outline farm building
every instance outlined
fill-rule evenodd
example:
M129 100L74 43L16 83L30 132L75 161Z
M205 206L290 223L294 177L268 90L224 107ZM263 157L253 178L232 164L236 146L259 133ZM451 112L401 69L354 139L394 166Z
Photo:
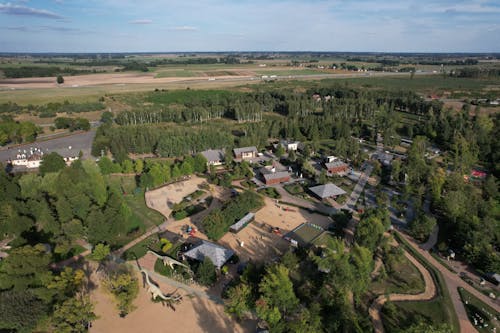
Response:
M224 160L224 156L225 154L223 150L219 149L211 149L201 152L201 154L207 159L207 163L209 166L212 165L217 166L222 164Z
M328 183L324 185L321 185L309 188L309 191L321 200L329 198L335 198L346 193L344 190L334 184L330 183Z
M333 160L335 161L325 163L325 167L327 171L328 174L333 175L339 175L348 173L349 165L339 160Z
M238 232L251 222L252 222L255 216L255 214L253 213L249 213L247 214L237 222L230 227L230 231L234 233L236 233Z
M287 171L283 170L277 171L275 167L264 167L260 169L259 170L259 171L265 184L270 185L277 184L290 181L290 173Z
M207 257L211 260L214 265L219 269L234 255L234 251L223 247L217 244L205 240L201 240L198 244L191 249L186 252L184 252L184 256L199 261L203 261Z
M235 158L240 159L251 159L256 157L258 152L256 147L254 146L249 147L235 148L234 147L233 151Z

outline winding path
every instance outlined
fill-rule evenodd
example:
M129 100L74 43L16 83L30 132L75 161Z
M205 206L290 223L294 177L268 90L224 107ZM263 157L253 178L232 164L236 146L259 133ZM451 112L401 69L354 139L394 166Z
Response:
M382 320L381 311L383 306L388 300L393 301L425 301L430 300L436 296L437 292L436 286L432 277L428 270L416 259L407 252L405 250L404 254L407 259L418 269L424 279L425 287L424 292L417 294L400 294L380 295L375 299L369 309L369 313L374 327L375 333L383 333L384 329Z

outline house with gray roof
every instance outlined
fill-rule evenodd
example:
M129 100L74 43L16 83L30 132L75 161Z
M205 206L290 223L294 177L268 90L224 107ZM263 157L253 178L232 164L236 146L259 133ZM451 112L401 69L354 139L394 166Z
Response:
M327 184L316 186L309 188L309 191L321 200L329 198L335 198L346 193L344 190L334 184L330 183L327 183Z
M252 147L248 147L234 148L233 151L235 158L240 159L251 159L256 157L258 153L258 149L254 146L250 146Z
M222 164L224 160L225 152L221 149L208 149L210 150L202 151L200 154L204 156L207 160L207 162L208 166L212 165L217 166Z
M187 257L199 261L203 261L207 257L211 260L214 265L219 269L234 255L234 251L231 250L214 243L205 240L201 240L199 244L195 246L183 254Z

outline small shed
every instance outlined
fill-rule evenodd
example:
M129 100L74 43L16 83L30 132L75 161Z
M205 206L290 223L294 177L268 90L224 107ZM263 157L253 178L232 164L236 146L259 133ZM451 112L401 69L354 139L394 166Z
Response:
M254 220L255 216L255 214L253 213L249 213L247 214L237 222L232 225L231 224L230 230L231 232L236 233L238 232Z

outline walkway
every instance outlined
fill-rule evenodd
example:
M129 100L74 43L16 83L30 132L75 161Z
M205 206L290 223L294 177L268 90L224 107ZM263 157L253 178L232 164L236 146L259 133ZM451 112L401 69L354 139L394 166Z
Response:
M361 175L356 185L350 195L349 198L343 206L342 208L346 209L353 210L361 193L362 193L365 186L373 170L373 166L370 164L368 164L365 170Z
M383 333L384 329L382 320L381 311L383 306L388 300L393 301L425 301L430 300L436 296L437 292L436 286L432 277L428 270L416 259L407 252L404 252L406 258L419 270L424 280L425 288L424 292L417 294L400 294L380 295L375 299L369 309L369 313L374 327L375 333Z
M418 252L433 266L442 274L452 300L453 306L458 318L460 326L460 332L462 333L477 332L468 319L464 305L461 300L457 288L460 286L494 309L500 312L500 301L492 299L478 291L464 281L457 275L451 272L426 251L421 248L411 237L402 233L398 234L405 238L413 249Z

